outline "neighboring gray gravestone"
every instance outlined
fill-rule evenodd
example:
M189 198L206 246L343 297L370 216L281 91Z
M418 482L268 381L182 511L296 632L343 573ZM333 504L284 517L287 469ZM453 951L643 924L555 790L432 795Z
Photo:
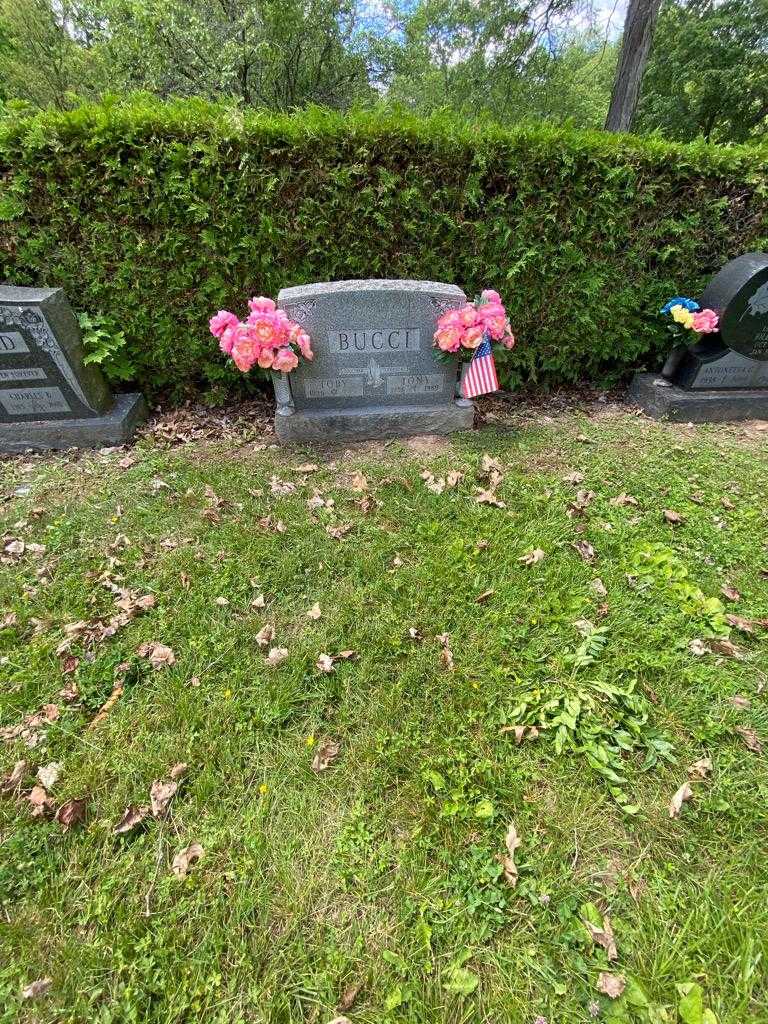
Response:
M768 254L748 253L729 262L713 277L700 299L700 307L713 309L719 314L719 330L691 346L679 345L671 353L660 374L635 374L629 393L649 415L681 421L713 422L768 417Z
M282 289L277 304L310 335L314 356L312 361L303 360L291 374L273 374L277 402L276 433L281 440L330 440L448 432L473 427L473 403L456 397L457 361L440 362L434 357L433 336L439 315L466 302L465 294L455 285L431 282L399 280L355 280L307 285Z
M19 453L31 449L41 450L120 445L130 438L136 426L146 415L146 406L140 394L113 396L97 367L85 365L80 328L62 289L38 289L0 286L0 452Z

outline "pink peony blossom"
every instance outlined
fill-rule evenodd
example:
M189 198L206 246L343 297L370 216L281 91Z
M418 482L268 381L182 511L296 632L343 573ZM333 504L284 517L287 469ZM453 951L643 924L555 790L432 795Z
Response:
M270 313L275 311L276 305L272 299L264 297L253 297L248 302L249 311L256 313Z
M718 329L719 319L718 315L713 309L705 308L693 313L692 318L692 329L698 333L713 333Z
M507 325L507 332L501 340L502 345L506 348L511 350L515 345L516 341L514 335L510 332Z
M276 351L272 365L273 370L285 372L289 372L297 366L299 361L297 356L293 350L287 347L281 347Z
M463 326L468 327L474 326L478 321L478 311L472 303L468 303L457 311Z
M237 367L243 372L248 372L257 360L259 352L258 344L246 329L238 329L235 333L235 338L230 354Z
M490 289L486 289L481 292L481 298L486 303L502 304L500 295L497 291Z
M271 348L263 348L258 355L258 365L264 369L268 369L273 366L274 352Z
M303 357L309 360L313 360L313 351L311 347L311 340L308 334L302 331L299 331L295 339Z
M443 351L452 353L457 351L461 346L464 332L459 326L447 326L438 329L435 333L434 338L439 348Z
M248 319L249 326L260 345L264 347L277 347L283 343L287 334L285 327L273 313L252 313Z
M485 330L482 325L478 324L467 328L462 339L462 344L465 348L473 350L481 344Z
M241 325L236 320L234 325L226 327L219 338L219 346L221 351L227 355L231 354L234 341L237 333L237 328Z
M224 310L219 310L216 315L209 320L209 327L212 335L220 339L226 329L236 327L239 322L237 317L231 312Z

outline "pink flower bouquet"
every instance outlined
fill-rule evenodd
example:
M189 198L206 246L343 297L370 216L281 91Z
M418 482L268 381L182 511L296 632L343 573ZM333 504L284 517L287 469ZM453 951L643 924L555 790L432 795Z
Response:
M299 364L299 353L303 358L311 360L313 356L309 337L298 324L290 320L282 309L277 308L272 298L256 297L249 300L249 315L245 321L240 321L232 312L221 310L209 320L210 331L219 341L220 350L231 358L240 371L247 372L255 365L276 371L290 372Z
M487 288L474 302L469 302L460 308L449 310L439 318L434 336L434 345L443 353L449 355L470 356L484 341L501 343L507 349L514 348L515 340L507 315L498 292Z

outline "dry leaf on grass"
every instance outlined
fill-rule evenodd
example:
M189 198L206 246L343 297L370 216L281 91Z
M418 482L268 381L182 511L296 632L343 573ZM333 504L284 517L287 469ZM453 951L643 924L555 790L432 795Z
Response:
M350 984L345 988L336 1008L340 1011L346 1011L352 1008L358 997L363 987L362 981Z
M732 627L737 629L746 634L755 634L755 623L751 620L734 614L728 613L725 617L728 624Z
M633 496L623 492L622 493L609 500L611 505L617 507L632 506L637 507L639 504L638 500Z
M667 508L663 513L664 518L667 523L673 525L678 525L684 523L684 517L676 511Z
M367 490L369 486L369 483L365 475L359 472L357 472L352 475L350 482L350 486L351 490L361 493Z
M732 706L738 710L749 710L751 706L751 703L749 699L741 695L733 695L728 699Z
M53 800L49 797L45 788L41 785L35 785L29 793L26 798L30 805L32 817L45 817L53 814L55 806Z
M270 490L273 496L284 496L292 494L296 491L296 484L290 481L285 481L279 478L275 475L272 475L269 480Z
M287 659L289 655L288 648L274 647L270 649L266 658L266 663L271 667L277 667Z
M353 523L343 523L335 526L329 525L325 528L326 532L331 538L339 540L343 539L353 528Z
M744 655L729 639L716 639L710 640L708 645L710 652L739 660L743 660Z
M683 805L687 801L693 797L693 791L689 783L685 781L678 789L673 796L669 804L668 811L670 819L677 819L680 817Z
M314 620L320 620L322 613L320 604L316 602L306 613L307 618Z
M546 556L543 550L539 548L536 548L519 557L517 560L527 566L533 565L543 560Z
M341 742L327 737L320 745L317 750L312 761L311 768L317 773L325 770L333 764L337 759L339 755L341 747Z
M329 1024L352 1024L351 1020L345 1016L337 1016L330 1021Z
M691 654L698 657L702 656L709 652L705 644L701 639L693 639L689 645L689 650Z
M121 818L115 826L112 834L119 835L127 834L140 824L148 817L151 812L150 806L146 805L140 805L130 804L125 810Z
M294 472L303 474L316 472L318 469L318 465L313 463L305 463L294 467L290 467L291 471Z
M275 634L275 629L273 624L266 624L256 635L256 642L261 647L267 647L274 638Z
M166 779L155 780L150 787L150 796L151 810L154 817L159 818L166 814L171 800L178 790L178 780L185 774L188 767L186 763L178 763L171 768Z
M595 561L596 554L592 545L587 541L582 539L572 543L571 545L577 552L584 561L589 563Z
M624 976L620 975L616 975L606 972L600 972L596 986L598 991L612 999L618 999L622 994L626 986L626 980Z
M481 504L485 504L503 509L506 508L506 504L495 495L495 487L486 489L476 489L476 494L475 501Z
M266 604L266 599L264 593L260 594L250 602L250 607L257 609L263 609Z
M170 647L158 642L142 643L138 649L139 656L147 658L154 669L158 670L163 668L172 666L176 660L174 652Z
M578 471L574 471L562 477L563 482L573 485L581 484L584 480L584 475Z
M734 730L742 739L747 749L756 754L761 754L763 750L763 745L756 732L752 727L738 726Z
M603 598L607 596L607 590L603 582L600 578L596 578L591 583L591 589L596 596Z
M61 774L62 766L60 762L52 762L47 765L38 768L37 777L40 783L46 790L50 790L58 780Z
M73 826L85 822L87 802L86 798L74 798L61 805L56 812L55 819L62 827L65 832L69 831Z
M22 782L26 771L27 764L26 760L19 760L15 764L11 772L0 780L0 793L7 795L17 793L21 787Z
M329 655L325 653L321 653L316 662L316 666L319 671L327 674L333 672L334 670L333 658Z
M444 670L452 671L454 667L453 654L449 646L450 642L450 636L446 633L441 633L436 638L441 648L439 658L441 666Z
M574 518L582 516L585 511L595 497L595 492L581 489L577 491L574 501L568 507L567 512L568 518Z
M45 977L34 981L22 989L21 996L22 1000L27 1000L37 998L48 993L53 983L51 977Z
M475 598L475 602L481 604L485 602L497 592L493 589L487 589Z
M728 601L737 602L740 600L741 596L740 592L735 587L726 584L721 587L721 593Z
M518 868L515 862L515 852L521 844L514 823L510 822L505 838L506 854L502 856L501 861L506 882L512 887L516 886L518 878Z
M109 697L88 725L90 731L100 724L108 715L121 696L124 691L124 679L121 678L117 680Z
M511 734L514 736L515 744L520 745L524 739L533 740L539 738L539 729L535 726L504 726L499 731L500 735Z
M607 915L603 915L602 927L598 927L589 921L585 920L584 923L592 939L595 943L603 948L606 952L607 959L611 962L618 958L618 954L614 935L610 919Z
M174 875L180 879L185 878L191 866L202 858L204 854L203 848L198 842L193 842L185 847L176 854L173 859L171 869Z
M706 756L697 760L690 765L687 770L689 775L694 779L704 780L710 777L713 769L713 764L712 759Z

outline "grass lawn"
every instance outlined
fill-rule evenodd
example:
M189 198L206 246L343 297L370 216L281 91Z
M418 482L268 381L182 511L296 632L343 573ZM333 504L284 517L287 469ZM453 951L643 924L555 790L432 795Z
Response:
M754 427L663 427L607 405L544 414L541 409L432 446L399 441L342 451L282 450L255 432L177 443L155 431L129 451L10 459L0 465L3 562L0 572L0 770L7 792L0 805L0 1020L52 1022L329 1022L574 1023L598 1019L656 1024L768 1022L768 870L766 836L768 710L766 626L746 622L768 616L768 434ZM204 852L185 872L173 858L195 842ZM669 803L688 779L692 795L671 818ZM52 979L35 998L21 995L35 979ZM598 990L625 984L617 1000Z

